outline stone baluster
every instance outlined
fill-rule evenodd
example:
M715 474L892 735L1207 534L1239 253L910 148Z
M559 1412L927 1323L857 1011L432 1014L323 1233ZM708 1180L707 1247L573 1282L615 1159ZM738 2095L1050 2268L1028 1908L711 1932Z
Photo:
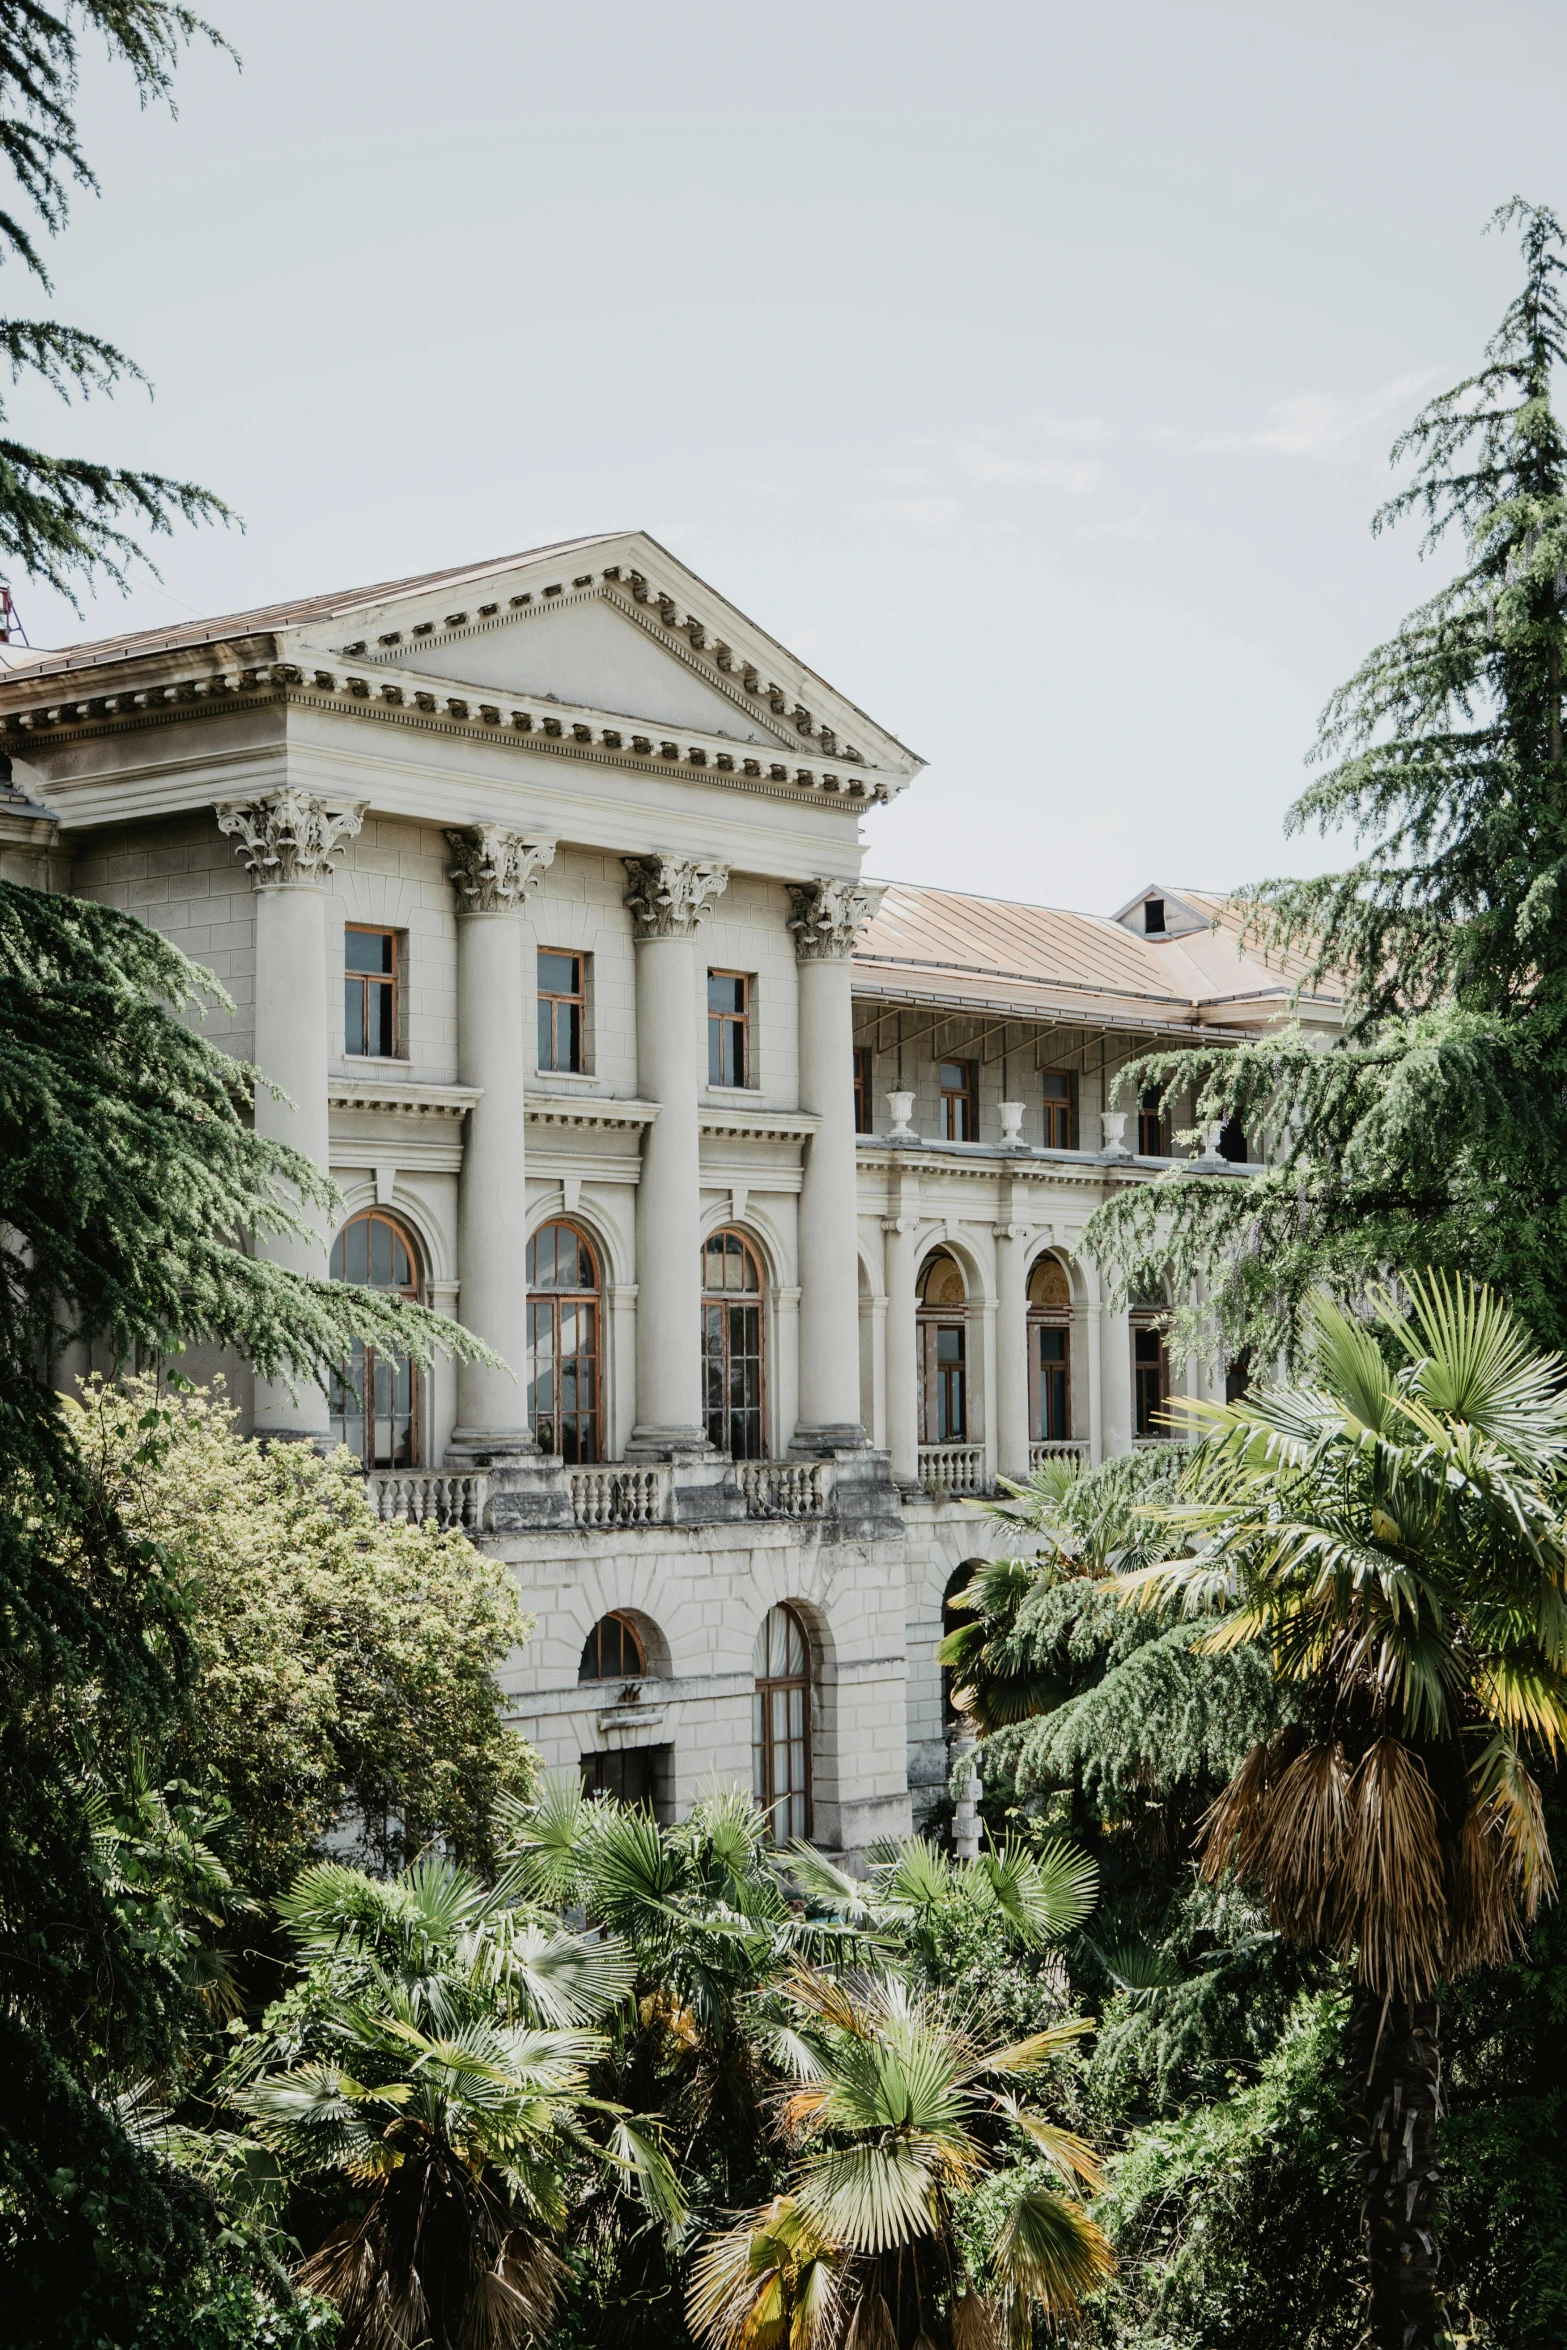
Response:
M791 1449L816 1456L865 1445L859 1382L859 1271L856 1229L857 1178L854 1102L851 960L856 932L872 919L883 893L848 880L819 879L789 888L797 955L800 1106L819 1120L804 1152L798 1219L800 1286L799 1416Z
M361 828L366 803L335 806L291 786L250 799L217 804L218 830L236 837L255 892L255 993L252 1059L267 1084L256 1088L255 1129L259 1136L289 1145L326 1175L329 1165L327 1082L330 1042L326 909L335 848ZM329 1435L328 1396L315 1382L256 1379L253 1423L258 1436L326 1445ZM326 1275L330 1234L321 1209L303 1208L304 1232L263 1235L257 1244L269 1260L303 1274Z
M659 1105L657 1117L646 1131L636 1205L637 1280L636 1419L626 1457L658 1458L703 1451L707 1445L702 1387L698 1034L699 1002L696 943L699 924L728 883L728 867L710 860L688 860L658 853L624 858L636 951L636 1022L638 1085L643 1098Z
M458 1069L460 1082L482 1092L467 1115L458 1209L459 1310L462 1323L504 1360L506 1370L462 1362L457 1370L457 1420L448 1451L454 1462L521 1459L538 1453L527 1410L527 1240L525 1071L531 1040L526 1032L527 982L522 918L527 898L556 854L553 840L531 840L497 825L485 824L446 833L453 859L449 872L456 898Z

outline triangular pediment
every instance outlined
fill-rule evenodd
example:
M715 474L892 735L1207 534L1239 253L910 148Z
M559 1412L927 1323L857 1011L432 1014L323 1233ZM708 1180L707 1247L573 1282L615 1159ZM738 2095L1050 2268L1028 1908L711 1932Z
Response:
M466 571L397 583L304 620L295 633L299 654L320 652L499 695L525 695L730 740L912 776L923 762L651 539L637 532L584 540Z

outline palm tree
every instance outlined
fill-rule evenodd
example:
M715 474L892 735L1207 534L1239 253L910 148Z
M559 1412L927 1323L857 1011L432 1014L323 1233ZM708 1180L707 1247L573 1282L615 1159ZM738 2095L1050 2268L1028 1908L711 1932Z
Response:
M1379 1295L1366 1328L1319 1295L1312 1303L1313 1360L1305 1384L1275 1387L1228 1406L1188 1406L1208 1432L1188 1463L1183 1499L1158 1515L1197 1548L1120 1578L1124 1596L1223 1619L1199 1644L1210 1653L1264 1643L1285 1703L1285 1725L1251 1747L1206 1822L1202 1867L1211 1880L1232 1869L1261 1888L1277 1931L1354 1959L1357 1977L1350 2046L1370 2275L1370 2336L1380 2350L1420 2350L1438 2340L1436 2130L1440 2109L1438 1986L1467 1968L1508 1962L1556 1884L1531 1757L1567 1739L1567 1563L1562 1514L1567 1414L1561 1358L1538 1350L1503 1304L1477 1285L1430 1275L1407 1283L1407 1303Z
M1033 1853L1015 1839L986 1850L973 1862L955 1861L922 1837L909 1837L875 1847L866 1877L853 1877L806 1844L788 1847L784 1864L815 1909L828 1911L859 1931L893 1962L914 1963L930 1980L940 1977L939 1928L956 1912L999 1921L1010 1941L1029 1949L1059 1942L1092 1912L1097 1894L1096 1864L1065 1838L1051 1838Z
M298 2268L298 2282L337 2303L343 2350L510 2350L549 2333L563 2266L551 2243L566 2223L569 2177L591 2158L634 2176L647 2204L666 2224L679 2225L680 2198L654 2129L589 2095L589 2066L606 2045L599 2024L624 2000L633 1980L630 1953L613 1938L569 1933L555 1920L528 1914L451 1862L425 1858L388 1883L331 1862L308 1868L279 1907L307 1974L230 2067L229 2098L295 2177L340 2177L361 2193L354 2209Z
M1064 2316L1113 2269L1111 2250L1077 2195L1101 2182L1092 2150L1024 2100L1027 2086L1089 2028L1080 2018L1007 2047L983 2048L939 1993L918 1993L896 1975L880 1972L837 1980L799 1964L782 1985L782 2018L772 2034L774 2056L790 2080L778 2100L779 2129L794 2156L787 2190L702 2246L692 2266L687 2309L692 2331L713 2350L888 2350L998 2347L1003 2329L1025 2340L1032 2310Z

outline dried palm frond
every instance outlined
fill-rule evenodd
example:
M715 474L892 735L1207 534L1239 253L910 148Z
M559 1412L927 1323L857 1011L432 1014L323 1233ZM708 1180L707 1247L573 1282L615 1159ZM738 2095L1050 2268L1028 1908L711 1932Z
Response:
M1265 1883L1273 1923L1293 1941L1310 1942L1322 1937L1325 1920L1334 1913L1352 1822L1352 1777L1345 1750L1337 1741L1299 1751L1284 1767L1236 1840L1238 1854Z
M970 2290L957 2296L951 2304L948 2317L954 2350L1001 2350L1002 2336L996 2313L990 2303L976 2292Z
M1375 1989L1429 1995L1443 1966L1448 1936L1448 1916L1436 1801L1423 1760L1400 1741L1386 1737L1369 1748L1353 1774L1353 1820L1345 1850L1337 1908L1338 1942L1341 1950L1358 1943L1361 1976Z
M883 2295L878 2290L870 2289L864 2294L855 2310L845 2341L845 2350L898 2350L897 2335L891 2312Z

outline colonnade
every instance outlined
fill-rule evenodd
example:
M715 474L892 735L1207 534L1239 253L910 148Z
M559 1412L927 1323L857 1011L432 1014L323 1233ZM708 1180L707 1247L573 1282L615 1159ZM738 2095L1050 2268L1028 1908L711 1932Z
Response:
M526 1410L526 1072L531 1060L525 906L554 857L555 842L484 824L448 833L457 930L458 1077L480 1097L468 1114L458 1202L459 1316L508 1367L459 1365L453 1459L503 1461L538 1456ZM636 1207L636 1414L628 1457L669 1458L707 1450L697 1333L700 1327L700 926L728 883L723 863L657 853L624 858L636 952L637 1091L656 1112L646 1131ZM839 878L791 883L789 926L796 937L801 1105L817 1122L805 1149L799 1212L800 1406L791 1452L817 1455L867 1444L860 1422L850 970L855 933L874 911L875 895ZM257 1130L289 1144L325 1174L328 1164L327 1085L331 1049L326 912L335 846L358 832L365 811L286 789L218 807L219 828L238 836L256 895L256 1067L289 1101L257 1086ZM257 1381L256 1431L324 1443L328 1426L326 1394ZM329 1237L318 1210L306 1208L303 1233L262 1236L267 1255L298 1270L325 1274Z

